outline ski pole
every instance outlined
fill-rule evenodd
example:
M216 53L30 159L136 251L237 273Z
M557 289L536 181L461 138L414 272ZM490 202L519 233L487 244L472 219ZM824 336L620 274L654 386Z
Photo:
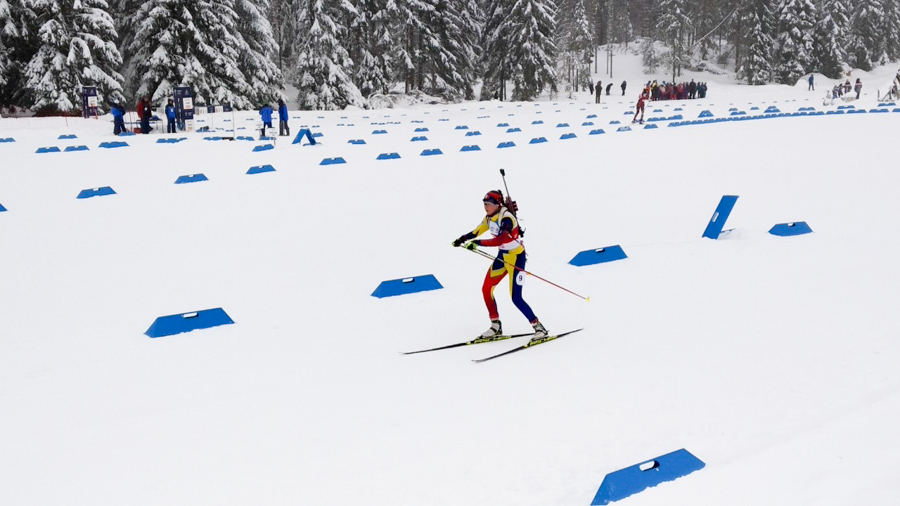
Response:
M548 280L530 272L506 261L501 259L503 263L514 268L515 269L535 278L545 282L553 286L571 294L584 300L590 303L590 297L585 297L574 292ZM464 248L467 250L471 251L491 260L494 260L500 257L495 257L484 251L475 247L471 248Z

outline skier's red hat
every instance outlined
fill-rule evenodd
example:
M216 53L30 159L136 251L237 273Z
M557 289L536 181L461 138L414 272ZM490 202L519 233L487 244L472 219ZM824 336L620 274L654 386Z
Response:
M483 199L483 202L489 202L497 205L501 204L503 199L502 195L499 190L494 191L489 191Z

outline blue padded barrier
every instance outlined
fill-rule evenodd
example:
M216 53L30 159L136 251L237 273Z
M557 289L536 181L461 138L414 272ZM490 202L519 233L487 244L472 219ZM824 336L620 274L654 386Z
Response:
M197 174L189 175L184 175L180 176L176 179L175 184L184 184L196 182L206 181L209 179L202 173Z
M564 140L576 138L577 137L575 133L567 133L560 136L560 140Z
M364 145L366 144L365 140L361 139L350 139L352 140L348 140L349 145L350 144L357 145Z
M84 145L81 145L77 146L67 146L64 150L65 152L82 151L89 151L88 147Z
M687 475L704 468L705 464L685 449L681 449L646 462L625 468L606 475L590 506L602 506L625 498L638 493L646 489Z
M498 123L497 126L502 128L509 127L509 124L507 123Z
M811 233L812 231L808 224L805 222L791 222L787 223L777 224L770 229L769 233L778 236L793 236Z
M543 124L545 123L541 120L534 120L533 122L532 120L532 125L538 125Z
M507 129L506 133L510 133L521 132L521 128L517 127L513 127Z
M50 146L52 147L41 147L36 150L37 155L38 154L43 153L48 153L61 152L60 148L55 146Z
M274 149L274 145L270 144L264 144L262 145L258 145L253 148L253 152L258 152L270 150Z
M644 127L645 131L647 129L658 129L658 126L654 124L649 124Z
M68 134L64 135L60 135L58 136L58 140L75 139L77 139L77 136L74 134Z
M378 298L388 297L420 292L440 289L444 288L432 274L427 275L384 281L380 284L371 295Z
M463 146L460 151L462 152L475 151L479 151L481 150L479 146L477 145L466 145L468 146Z
M426 141L429 139L425 136L416 136L418 137L413 137L411 138L411 142L415 142Z
M127 142L121 141L113 141L109 142L102 142L99 146L99 147L104 148L114 148L127 147L129 146Z
M383 134L387 134L387 131L385 130L375 130L371 133L377 135Z
M560 128L568 128L570 125L567 123L560 123L555 127Z
M618 245L605 247L582 251L577 254L573 259L569 261L569 264L577 266L584 266L613 261L628 258L623 249Z
M508 142L502 142L498 144L497 148L507 148L516 147L515 143L511 141L506 141Z
M10 137L6 138L0 138L0 143L10 143L15 142L15 139Z
M423 150L420 156L429 156L442 155L443 153L439 148L436 148L432 149L427 149Z
M726 221L736 202L739 197L732 195L724 195L721 199L715 211L702 236L703 237L715 240L719 237Z
M459 125L455 127L455 130L468 130L469 128L468 126L464 125Z
M538 137L536 138L532 138L529 143L529 144L533 144L544 143L548 142L546 138L544 137Z
M588 121L584 122L583 122L581 126L594 126L594 122Z
M109 186L102 187L82 190L76 198L79 199L85 199L93 197L111 195L116 194L116 192Z
M414 132L418 133L421 132L429 132L429 129L426 127L419 127L415 129Z
M246 173L246 174L250 175L275 171L275 168L269 164L264 165L251 167Z
M182 333L224 325L230 324L234 324L234 322L221 307L199 311L158 317L145 333L149 337L154 338L174 335Z
M376 160L401 159L399 158L401 158L399 154L395 152L393 153L382 153L377 156Z
M329 165L340 164L344 164L347 162L341 157L334 157L332 158L324 158L320 163L320 165Z
M466 132L465 136L469 137L470 136L478 136L482 135L480 131L470 131Z
M1 203L0 206L0 212L6 212L7 210Z
M588 134L591 135L596 135L603 134L606 132L602 129L594 129Z
M615 125L620 124L622 123L618 120L613 120L608 123L611 125Z
M591 114L587 116L586 115L586 119L590 119L597 118L597 115L595 114Z
M617 129L617 132L628 132L632 131L631 127L629 126L622 126Z

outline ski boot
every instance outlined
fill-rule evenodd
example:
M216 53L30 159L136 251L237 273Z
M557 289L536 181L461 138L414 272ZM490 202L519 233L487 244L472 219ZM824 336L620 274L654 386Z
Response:
M534 330L534 334L531 340L533 341L537 341L547 337L549 334L543 325L536 319L532 324Z
M500 320L491 320L491 324L490 328L480 335L482 338L486 338L498 336L502 334L502 325Z

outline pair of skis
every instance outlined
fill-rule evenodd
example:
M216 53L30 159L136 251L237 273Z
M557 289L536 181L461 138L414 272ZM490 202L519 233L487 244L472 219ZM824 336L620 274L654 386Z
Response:
M421 353L442 350L472 345L498 341L521 337L534 336L533 332L524 334L502 335L487 337L481 337L468 341L427 349L408 352L404 352L405 355ZM551 341L582 330L583 328L548 336L538 339L533 339L523 345L517 347L507 351L481 359L473 360L476 363L480 363L517 352L543 343Z

